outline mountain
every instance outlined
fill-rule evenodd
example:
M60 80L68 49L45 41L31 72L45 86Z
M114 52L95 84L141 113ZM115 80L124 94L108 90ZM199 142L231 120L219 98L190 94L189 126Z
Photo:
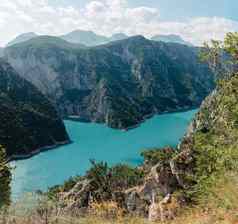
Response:
M118 33L114 34L110 37L108 42L121 40L129 38L128 36L122 33Z
M89 47L96 46L108 43L112 41L122 40L128 38L128 36L122 33L118 33L113 35L110 37L99 35L91 31L77 30L74 31L59 37L71 43L76 43L84 45Z
M152 37L151 40L156 41L160 41L168 43L177 43L186 45L191 46L192 46L192 44L183 40L180 36L171 34L172 35L157 35Z
M91 31L77 30L74 31L59 37L71 43L75 43L82 44L88 46L94 46L104 44L108 42L108 38L100 35L98 35Z
M91 46L95 46L105 44L110 42L124 39L128 38L128 36L122 33L118 33L113 35L109 38L105 36L99 35L91 31L77 30L76 30L66 34L58 37L66 41L71 43L84 45L89 47ZM24 42L36 37L38 37L38 35L32 32L28 33L25 33L18 36L7 44L8 47L18 43ZM1 48L0 50L0 56L1 54Z
M11 158L19 158L32 155L38 152L42 149L47 149L51 147L66 143L69 139L62 121L48 99L39 92L31 83L20 77L12 67L2 59L0 59L0 144L3 145L6 150L7 156Z
M65 117L71 117L86 121L105 123L111 127L116 128L124 129L138 124L148 116L159 113L169 112L194 108L199 106L202 101L210 92L214 86L213 77L207 65L199 63L198 56L197 56L199 49L178 44L151 41L141 36L136 36L123 40L109 43L101 46L84 49L69 43L61 43L60 40L53 37L50 39L41 37L33 39L27 42L9 47L5 51L5 58L19 73L22 77L33 83L43 93L51 98L55 103L61 115Z
M28 32L30 33L24 33L18 36L7 44L7 46L9 46L19 43L26 41L38 36L38 35L32 32Z

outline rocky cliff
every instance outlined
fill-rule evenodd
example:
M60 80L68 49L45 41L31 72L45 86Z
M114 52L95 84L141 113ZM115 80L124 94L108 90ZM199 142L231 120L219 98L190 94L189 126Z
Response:
M19 158L29 156L42 150L68 142L69 139L62 121L48 99L29 82L19 76L13 68L7 63L4 60L0 59L0 144L6 148L7 156L12 158L16 157Z
M23 43L15 45L6 49L5 54L6 60L18 71L21 76L37 86L40 91L51 98L57 106L58 110L62 116L68 117L72 116L81 120L98 122L102 122L114 128L127 128L135 125L143 121L145 117L153 114L179 110L190 109L199 106L202 101L210 92L214 86L213 77L207 66L198 62L198 49L178 44L157 42L148 40L141 36L132 37L128 39L114 42L109 44L91 48L84 49L57 38L42 36Z

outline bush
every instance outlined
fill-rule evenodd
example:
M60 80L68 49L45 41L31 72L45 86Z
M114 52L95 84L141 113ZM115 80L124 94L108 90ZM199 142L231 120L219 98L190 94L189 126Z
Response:
M120 164L113 167L109 167L107 164L103 162L97 163L95 161L91 161L92 163L92 168L87 172L86 179L87 177L90 181L91 179L92 191L93 193L95 198L99 200L109 200L113 198L114 194L116 191L120 191L136 185L140 183L144 176L144 174L142 170L136 168L132 168L129 166Z
M168 148L159 149L155 149L144 151L141 155L143 156L146 163L153 166L159 163L161 163L162 167L164 165L168 165L170 161L177 153L178 152L174 149L170 147L166 147Z

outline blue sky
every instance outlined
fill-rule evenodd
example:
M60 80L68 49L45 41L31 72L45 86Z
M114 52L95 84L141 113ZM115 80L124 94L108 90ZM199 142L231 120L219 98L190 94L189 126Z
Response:
M1 35L0 40L0 45L4 46L9 41L13 38L22 33L29 32L34 32L39 34L54 35L60 35L76 29L87 30L91 30L99 34L109 36L115 33L122 32L128 35L136 35L141 34L148 38L154 35L161 34L175 34L179 35L184 39L191 42L196 45L200 45L205 41L212 39L218 39L222 40L227 32L231 32L238 31L238 0L139 0L0 0L0 31Z
M161 12L161 17L166 20L183 19L189 17L199 17L203 16L210 17L216 16L219 17L223 17L231 19L238 20L238 1L236 0L179 0L130 0L130 5L141 5L145 4L151 7L158 7Z

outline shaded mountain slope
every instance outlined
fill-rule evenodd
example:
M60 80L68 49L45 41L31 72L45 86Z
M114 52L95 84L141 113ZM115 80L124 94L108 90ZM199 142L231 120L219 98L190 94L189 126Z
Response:
M1 59L0 60L0 144L5 146L8 157L21 156L26 156L36 152L41 148L46 147L50 147L66 143L69 139L62 121L59 117L56 111L49 101L30 83L20 77L10 65Z

